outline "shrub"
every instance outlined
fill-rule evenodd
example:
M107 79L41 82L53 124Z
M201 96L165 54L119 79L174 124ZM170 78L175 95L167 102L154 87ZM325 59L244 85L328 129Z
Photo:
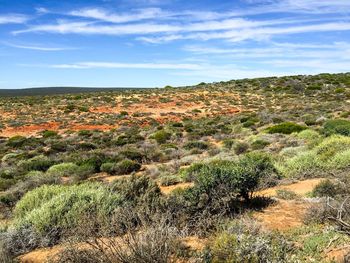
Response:
M247 152L250 146L248 143L244 142L237 142L234 146L234 148L233 149L236 154L239 155L244 153Z
M236 162L221 160L216 160L206 164L203 164L199 169L198 175L195 178L195 187L192 189L201 193L206 193L210 197L213 193L222 191L222 194L235 194L243 197L247 200L251 198L254 191L270 176L276 175L276 171L271 160L267 155L260 153L251 153L245 155Z
M96 235L88 241L84 241L82 246L71 245L67 245L63 251L58 256L57 263L76 262L94 263L99 262L145 262L173 263L178 261L174 257L176 253L180 248L180 244L179 240L180 236L180 232L175 228L169 226L162 222L157 222L150 226L145 227L140 231L128 230L126 234L119 238L111 238L107 239L104 235ZM110 225L106 227L112 229L114 225Z
M233 139L224 139L223 142L225 148L230 149L231 149L234 144L235 144L235 140Z
M116 163L110 163L110 162L102 164L101 169L101 171L106 172L113 175L120 175L129 174L136 171L140 170L141 166L140 164L134 161L127 159L126 159Z
M316 185L312 191L312 196L319 197L323 197L328 196L333 197L336 195L337 195L338 190L338 186L330 180L328 179L320 182L320 183Z
M118 163L117 164L117 168L119 172L119 174L129 174L133 172L138 171L141 167L141 165L140 164L136 162L131 160L126 159L124 160L123 160Z
M335 120L328 120L324 123L323 130L324 134L325 134L328 136L334 134L338 134L346 136L350 136L350 121L341 119L337 119Z
M81 219L85 216L94 214L95 217L105 217L111 214L116 207L120 204L120 196L110 191L104 186L99 184L85 183L85 184L70 186L42 186L27 193L17 204L14 211L15 216L14 225L14 229L20 229L21 227L30 226L37 232L44 235L55 229L61 231L65 229L72 229L78 225Z
M50 130L46 130L42 132L42 136L45 138L55 137L59 134L55 131Z
M347 137L334 135L325 139L312 149L308 151L303 151L299 153L295 156L291 158L286 160L281 167L281 172L288 176L300 175L301 176L311 175L320 172L327 172L333 170L339 169L343 169L349 167L350 153L350 139Z
M47 171L47 173L61 177L65 177L64 176L68 177L74 175L77 171L79 166L73 163L62 163L60 164L54 165L50 167Z
M171 133L169 133L164 130L160 130L156 132L152 135L151 134L151 138L156 140L158 144L162 144L167 142L171 137Z
M93 132L89 130L80 130L78 133L78 135L84 137L88 137L92 136Z
M259 226L251 222L244 221L236 221L225 227L225 229L216 235L209 248L213 263L214 262L232 262L236 263L241 262L287 262L289 258L288 252L292 251L293 247L283 236L276 233L267 233L260 230Z
M291 122L284 122L268 128L267 127L267 132L272 134L275 133L289 134L294 133L298 133L308 128Z
M23 170L28 171L36 170L37 171L46 171L54 162L47 157L43 155L39 155L24 161L22 161L18 164Z
M7 142L7 145L11 147L20 147L24 145L27 140L27 138L23 136L16 136L9 138Z
M260 139L258 139L254 141L251 145L252 149L255 150L263 149L270 144L270 142Z
M311 148L317 145L321 140L321 136L318 132L311 129L306 129L297 134L297 138L304 140L310 148Z
M118 153L123 156L125 158L141 163L144 157L144 155L137 150L135 149L129 149L121 151Z
M12 186L14 184L15 184L16 181L13 179L8 179L0 178L0 191L2 191L6 190Z
M320 163L318 156L312 151L307 151L309 152L302 152L295 156L285 161L280 169L281 172L287 177L299 175L300 176L307 176L311 175L315 173L319 167L319 163Z
M331 159L337 154L345 151L350 149L350 138L345 137L341 136L331 136L322 141L318 146L314 148L315 153L318 155L321 160L325 162L330 160Z
M126 135L121 135L116 139L111 142L118 146L122 146L127 144L131 144L144 140L144 139L141 135L135 134L130 134Z
M188 150L196 148L197 149L205 150L209 148L209 147L208 143L201 141L189 141L191 142L187 142L184 146L184 148Z

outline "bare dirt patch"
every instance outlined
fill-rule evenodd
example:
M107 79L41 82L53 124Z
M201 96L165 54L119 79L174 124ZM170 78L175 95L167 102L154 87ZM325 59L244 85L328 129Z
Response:
M280 185L257 192L257 195L266 196L273 197L271 196L276 196L276 191L279 190L287 190L292 191L301 196L305 196L308 193L312 191L314 187L324 179L320 178L315 178L317 179L310 179L302 181L301 181L287 185Z
M309 206L308 202L302 201L295 201L297 200L290 201L282 200L278 200L276 204L270 206L261 212L254 213L254 217L261 223L263 227L269 230L286 231L293 228L303 226L303 219L306 212Z

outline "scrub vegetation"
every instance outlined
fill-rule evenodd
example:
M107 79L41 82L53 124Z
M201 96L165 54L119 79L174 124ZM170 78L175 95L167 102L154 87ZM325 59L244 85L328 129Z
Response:
M0 256L0 262L168 262L350 262L350 252L350 74L322 74L314 76L294 76L237 80L186 87L155 89L108 91L58 95L10 97L0 97Z

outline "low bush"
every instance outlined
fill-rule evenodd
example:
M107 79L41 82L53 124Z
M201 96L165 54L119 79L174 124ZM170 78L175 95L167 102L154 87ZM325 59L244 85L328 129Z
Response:
M10 138L9 138L7 142L7 145L11 147L20 147L24 145L26 143L27 139L26 137L22 136L15 136Z
M78 170L79 166L73 163L63 163L55 165L54 165L50 167L47 171L48 174L57 176L62 177L66 177L73 176Z
M253 150L259 150L263 149L271 143L267 141L262 139L259 139L255 140L255 141L251 143L251 146Z
M337 119L335 120L328 120L324 123L323 130L324 134L325 134L328 136L334 134L338 134L346 136L350 136L350 121L343 119Z
M90 183L71 186L42 186L27 193L17 204L14 211L15 218L13 228L17 230L30 226L43 237L55 229L59 232L56 234L55 239L59 240L61 231L65 229L73 229L77 227L83 217L88 215L102 218L109 216L121 202L121 196L112 192L102 185Z
M284 122L273 126L272 126L266 129L268 133L272 133L270 134L277 133L288 134L301 132L302 131L306 129L307 129L307 127L297 124L290 122Z
M232 161L216 160L197 167L198 171L195 177L195 186L190 191L207 194L210 199L212 195L220 194L227 195L234 195L243 197L247 200L251 198L254 191L260 186L272 177L278 176L271 160L267 155L260 153L251 153L243 156L236 162Z
M123 157L137 162L140 163L143 161L144 157L144 155L137 150L135 149L127 149L119 152L119 154Z
M150 138L156 140L158 144L163 144L167 142L171 137L171 133L167 132L164 130L160 130L158 131L153 134L152 134Z
M39 155L24 161L19 162L18 166L25 171L34 171L32 170L41 171L46 171L50 166L54 164L54 162L47 157L43 155Z
M256 223L249 222L248 220L242 220L240 221L235 221L226 226L225 229L218 233L211 242L209 248L212 262L231 262L235 263L244 262L287 262L289 258L288 252L289 254L294 248L291 242L290 242L281 235L276 233L267 233L260 230Z
M332 197L336 196L338 193L338 185L332 182L331 180L327 179L328 180L324 180L317 184L312 191L312 196L319 197L328 197L326 196Z
M322 139L321 135L318 132L311 129L306 129L297 134L297 138L304 140L307 144L309 148L312 148L318 144Z
M234 144L233 149L236 154L239 155L247 152L250 146L248 143L244 142L238 142Z
M327 138L320 142L314 147L310 150L300 152L296 155L288 159L283 161L283 163L280 167L281 172L287 176L306 176L315 175L318 173L327 173L333 170L338 170L343 169L349 167L350 153L350 140L348 137L336 135L334 135Z
M193 149L197 148L195 149L205 150L209 148L209 144L205 142L201 141L189 141L191 142L187 142L184 146L184 148L188 150Z
M42 136L45 138L55 137L58 136L58 133L55 131L50 130L46 130L42 132Z
M129 174L136 171L140 170L141 166L139 163L128 159L125 159L117 163L110 163L110 162L102 164L101 166L101 170L102 172L106 172L112 175L120 175Z

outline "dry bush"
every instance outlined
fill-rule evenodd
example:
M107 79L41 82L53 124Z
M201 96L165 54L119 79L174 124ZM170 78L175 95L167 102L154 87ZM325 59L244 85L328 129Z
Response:
M64 251L52 259L53 262L75 262L79 263L84 262L88 263L97 262L123 263L136 262L152 263L157 262L164 263L176 261L175 255L180 246L179 238L184 235L178 229L170 226L167 222L167 217L163 216L156 219L149 220L148 218L143 218L140 214L138 215L139 221L137 226L132 222L135 218L135 212L125 209L122 214L117 213L124 218L126 233L118 236L114 236L115 225L115 221L105 222L106 223L101 231L91 231L94 223L84 224L80 228L75 230L76 233L74 237L70 237ZM131 220L126 220L127 216Z
M305 217L305 222L308 223L312 222L321 223L330 222L336 225L339 231L343 232L350 235L350 196L340 199L336 199L329 197L325 198L319 203L312 206L308 211Z

